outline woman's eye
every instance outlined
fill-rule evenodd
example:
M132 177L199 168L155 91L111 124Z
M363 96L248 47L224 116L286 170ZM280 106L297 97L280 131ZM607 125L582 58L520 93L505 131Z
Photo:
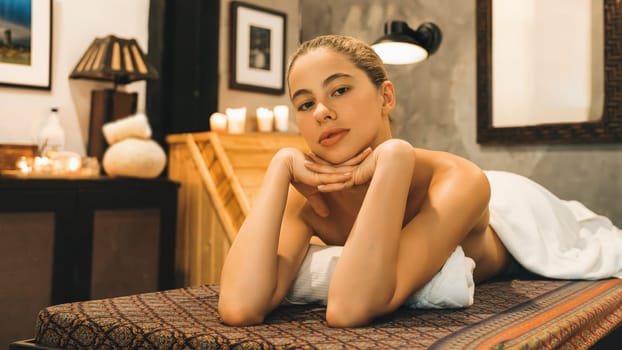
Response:
M348 91L350 89L347 87L340 87L334 91L333 95L338 96L342 95Z
M305 111L309 109L313 106L314 103L310 101L308 102L306 102L299 105L298 110L301 111Z

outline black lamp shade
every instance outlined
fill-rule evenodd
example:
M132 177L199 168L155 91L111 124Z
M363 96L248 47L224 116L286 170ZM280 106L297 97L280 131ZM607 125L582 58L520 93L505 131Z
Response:
M106 81L110 81L116 84L126 84L134 81L150 79L157 79L159 76L155 68L150 65L147 61L145 55L138 44L135 39L124 39L111 35L101 38L96 38L79 61L70 75L71 79L86 79Z
M384 29L385 35L376 41L372 46L382 59L384 63L391 64L400 64L415 63L424 60L438 49L442 39L442 35L440 29L433 23L427 22L422 24L415 30L411 29L405 22L399 21L392 21L385 23Z

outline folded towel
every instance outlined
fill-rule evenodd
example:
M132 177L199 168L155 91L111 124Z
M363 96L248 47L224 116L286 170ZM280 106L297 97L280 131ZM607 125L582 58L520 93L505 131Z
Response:
M465 256L462 248L458 246L435 277L421 289L409 297L404 305L413 308L460 308L472 305L474 293L473 271L475 264L473 260ZM326 306L329 286L338 259L341 254L343 247L339 246L323 246L311 245L307 253L299 271L285 299L284 304L298 304L319 303Z
M104 124L102 130L104 136L109 145L111 145L117 142L132 137L130 138L150 139L152 132L146 115L141 113L126 117Z
M490 224L510 253L520 264L530 271L545 277L564 279L599 279L611 277L622 278L622 231L607 218L596 214L577 201L569 201L561 200L543 187L529 179L516 174L498 171L485 171L491 185L490 216Z

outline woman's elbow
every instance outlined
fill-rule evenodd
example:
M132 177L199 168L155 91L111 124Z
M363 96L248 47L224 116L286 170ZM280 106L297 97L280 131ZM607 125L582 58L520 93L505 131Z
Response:
M371 322L373 318L373 314L360 305L353 305L350 303L342 303L341 305L329 302L326 309L326 322L329 327L340 328L349 328L365 326Z
M248 304L233 302L226 302L221 299L218 305L218 310L221 320L226 324L230 326L248 326L263 323L265 315L258 308Z

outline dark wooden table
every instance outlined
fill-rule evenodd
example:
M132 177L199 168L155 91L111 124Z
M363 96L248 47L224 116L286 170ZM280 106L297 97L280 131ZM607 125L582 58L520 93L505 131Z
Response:
M175 286L174 265L178 183L163 178L151 179L98 177L93 178L17 178L0 176L0 212L54 212L54 237L51 297L51 305L90 299L93 246L93 227L94 213L98 210L133 209L159 209L160 215L158 274L158 290L169 289Z

